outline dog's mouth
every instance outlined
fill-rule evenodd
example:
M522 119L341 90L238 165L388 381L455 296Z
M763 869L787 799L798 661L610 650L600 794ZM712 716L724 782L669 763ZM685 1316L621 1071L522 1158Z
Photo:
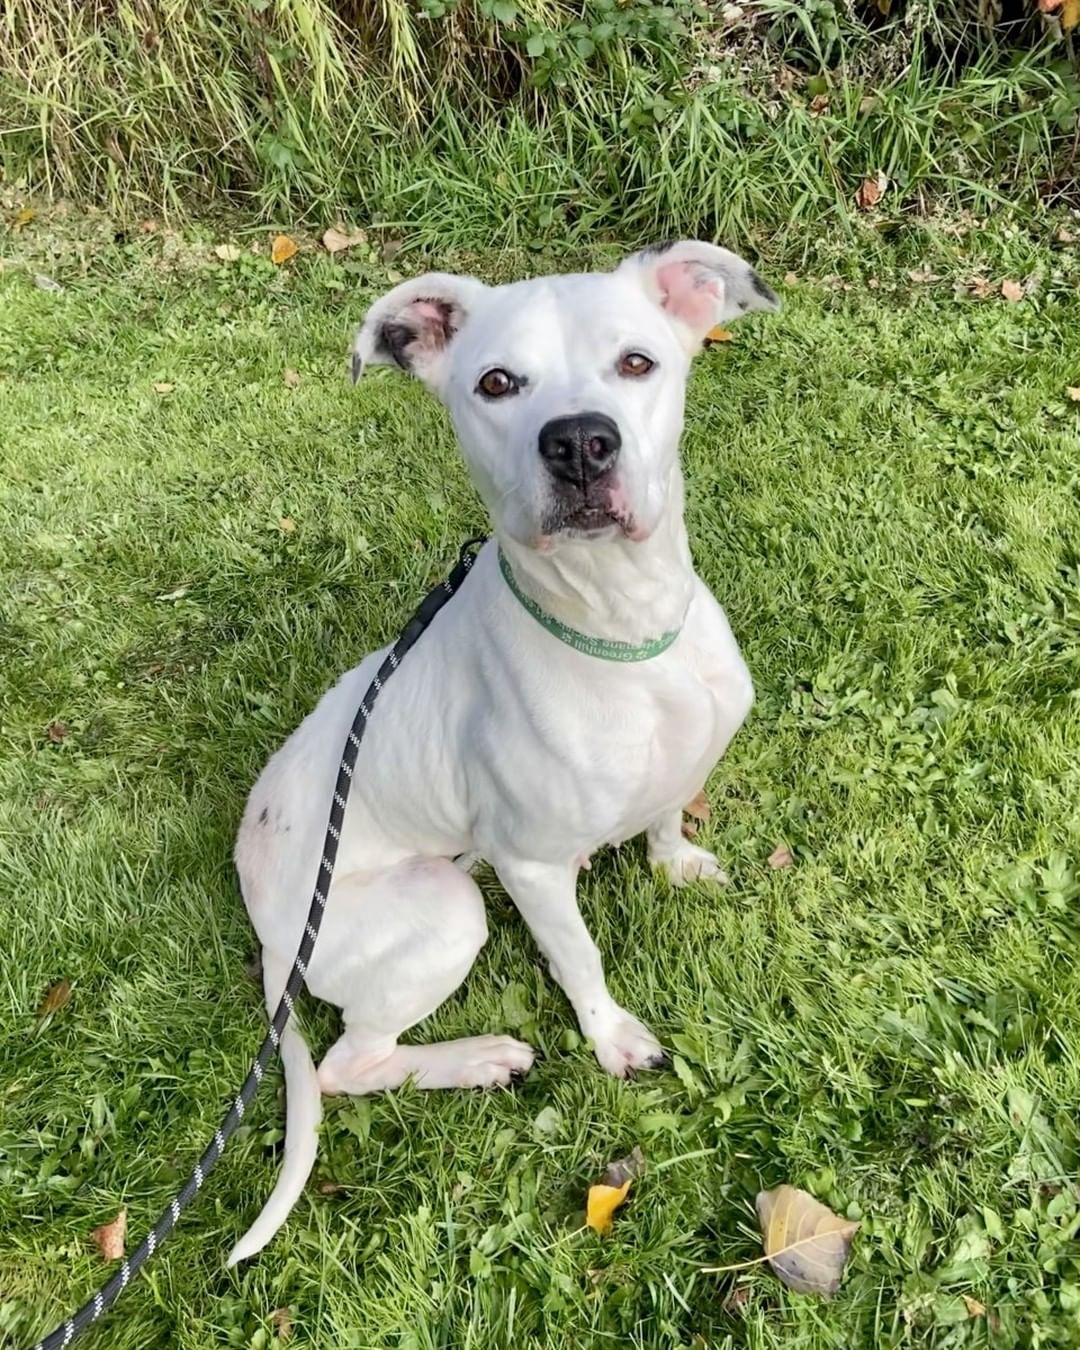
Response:
M592 484L584 490L578 490L557 499L543 521L542 531L545 536L592 540L622 536L636 542L645 538L649 532L640 528L626 499L625 493L618 483Z

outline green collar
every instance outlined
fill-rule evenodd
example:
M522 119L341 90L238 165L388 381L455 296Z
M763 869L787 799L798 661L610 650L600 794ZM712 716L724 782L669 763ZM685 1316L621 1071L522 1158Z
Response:
M681 628L674 629L640 644L635 644L590 636L566 625L550 614L521 590L506 556L500 547L498 554L500 570L510 590L521 604L538 623L559 640L578 651L604 660L627 663L644 661L656 656L668 649L679 635Z

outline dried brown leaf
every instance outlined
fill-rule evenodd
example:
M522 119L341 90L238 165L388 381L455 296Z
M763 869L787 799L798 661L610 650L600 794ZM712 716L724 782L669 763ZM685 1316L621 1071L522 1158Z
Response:
M963 1295L963 1300L969 1317L976 1318L985 1315L986 1311L985 1305L970 1295Z
M283 375L283 380L286 386L290 388L295 388L301 383L301 377L299 372L291 368L285 368Z
M788 271L783 278L785 286L793 286L799 283L799 277L794 271Z
M65 979L56 982L50 986L37 1009L37 1019L42 1021L66 1005L70 1000L72 993L72 984Z
M107 1262L123 1259L127 1216L126 1208L122 1208L114 1220L93 1230L92 1236L102 1259Z
M287 235L279 234L273 240L271 248L271 260L276 265L281 265L297 254L299 250L298 244Z
M16 214L12 222L13 229L18 230L23 228L33 220L35 216L35 212L32 208L23 206Z
M61 744L69 734L69 728L64 722L59 720L50 724L46 731L48 741L53 744Z
M238 245L224 243L217 245L214 249L215 255L221 260L225 262L231 263L239 260L242 252Z
M794 856L790 848L784 844L779 844L767 859L768 866L774 870L778 870L791 868L794 863Z
M172 392L175 388L175 384L170 382L156 382L152 385L154 391L160 395L166 395Z
M1065 392L1068 399L1074 402L1080 402L1080 386L1067 386Z
M270 1320L279 1340L284 1341L291 1339L293 1332L293 1327L291 1311L288 1307L281 1307L272 1312Z
M855 193L855 205L862 210L870 210L877 206L887 189L889 180L883 172L879 171L877 175L864 179Z
M287 516L279 518L278 527L283 533L292 533L296 527L296 523L294 519Z
M321 242L326 250L332 254L363 244L367 244L367 235L362 229L346 230L343 226L337 225L329 228L324 232Z
M733 1313L741 1310L749 1301L751 1297L751 1289L749 1285L743 1284L735 1287L723 1302L723 1308L725 1312Z
M620 1186L625 1182L639 1176L645 1171L646 1161L641 1147L637 1144L628 1155L609 1163L601 1180L604 1184L614 1187Z
M839 1288L853 1238L859 1227L858 1223L842 1219L804 1190L782 1184L774 1190L759 1192L755 1204L762 1230L765 1255L774 1271L785 1285L801 1293L815 1293L829 1298Z
M1023 284L1013 279L1006 279L1001 282L1000 291L1003 298L1010 303L1015 303L1021 301L1024 297L1025 292Z

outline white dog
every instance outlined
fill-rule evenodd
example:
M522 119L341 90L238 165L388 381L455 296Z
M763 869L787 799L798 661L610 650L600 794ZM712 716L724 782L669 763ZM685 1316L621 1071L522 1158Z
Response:
M381 695L362 745L322 928L305 977L311 993L342 1008L344 1031L317 1069L294 1022L282 1038L289 1118L282 1174L260 1217L230 1255L230 1265L262 1249L295 1205L315 1160L321 1093L369 1094L413 1080L424 1089L504 1084L533 1064L532 1048L507 1036L481 1036L432 1045L399 1044L399 1035L432 1013L461 984L487 937L484 904L462 856L488 860L528 924L604 1068L618 1077L660 1061L662 1048L650 1030L613 1000L575 898L577 873L594 850L646 832L649 859L678 885L692 879L725 880L715 856L682 837L682 808L700 788L751 708L752 684L723 611L693 569L683 517L683 485L678 456L688 364L712 326L779 302L744 260L708 243L684 242L635 253L611 273L547 277L494 288L462 276L431 274L402 283L372 307L354 341L353 378L370 364L395 364L419 377L448 407L473 480L493 517L496 538L484 546L462 591L445 606ZM235 850L245 902L261 942L267 1006L276 1007L302 936L343 742L359 701L385 653L374 653L339 681L270 761L250 795Z

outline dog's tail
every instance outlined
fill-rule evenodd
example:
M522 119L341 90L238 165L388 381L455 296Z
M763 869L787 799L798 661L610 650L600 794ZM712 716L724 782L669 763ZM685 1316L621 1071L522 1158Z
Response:
M229 1254L227 1261L229 1267L253 1256L267 1244L284 1222L299 1198L314 1165L317 1153L318 1129L321 1118L321 1095L314 1065L308 1048L292 1017L281 1035L280 1053L285 1075L287 1124L282 1168L272 1193L255 1222ZM264 952L264 985L269 1015L273 1015L290 971L290 965L271 958Z

